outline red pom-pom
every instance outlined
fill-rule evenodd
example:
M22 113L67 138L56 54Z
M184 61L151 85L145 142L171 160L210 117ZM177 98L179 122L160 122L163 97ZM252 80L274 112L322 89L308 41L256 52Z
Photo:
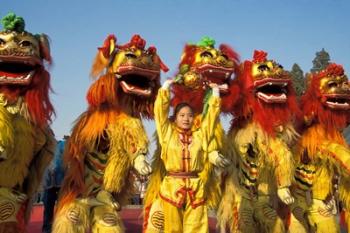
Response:
M155 54L157 51L156 47L152 46L151 46L147 49L150 54Z
M137 34L133 36L130 43L131 47L132 45L140 49L144 49L144 48L146 44L146 41L139 35Z
M267 59L267 52L260 50L255 50L254 53L253 57L253 61L254 63L258 63L265 62Z
M322 77L329 76L340 76L344 75L344 70L342 65L334 64L336 63L332 63L330 64L329 64L325 70L321 71L319 75Z

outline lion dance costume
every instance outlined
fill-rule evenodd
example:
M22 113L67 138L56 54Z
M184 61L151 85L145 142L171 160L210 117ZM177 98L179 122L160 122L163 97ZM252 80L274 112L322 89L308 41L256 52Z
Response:
M45 67L44 61L51 63L50 49L47 36L43 34L34 35L26 31L23 18L10 13L2 19L4 30L0 32L0 150L0 232L25 232L25 225L29 219L30 203L38 189L45 169L52 158L56 142L49 126L54 109L49 99L50 83L50 76Z
M267 58L267 53L263 51L255 51L253 60L243 62L236 84L240 87L240 99L234 109L235 118L227 137L227 153L232 156L234 164L226 178L223 196L218 212L218 222L223 231L227 227L232 232L245 232L249 233L260 232L285 232L285 222L277 214L278 196L286 205L294 201L288 188L291 184L294 165L292 155L289 145L297 135L293 127L294 115L298 110L296 99L291 82L291 78L281 65Z
M221 97L221 111L227 113L232 108L234 101L239 96L235 95L237 91L230 90L230 86L232 81L231 76L236 72L238 67L239 57L236 52L227 45L223 44L217 49L214 47L215 41L208 37L204 37L198 44L187 44L184 49L181 61L179 65L179 71L175 78L176 82L171 89L173 96L171 100L171 105L175 106L180 103L185 102L192 106L195 115L194 128L198 128L201 124L202 114L206 112L206 104L203 110L203 102L207 101L208 96L207 83L218 83ZM161 159L161 147L158 142L158 147L155 153L154 160L152 166L153 170L148 187L145 200L144 232L151 233L164 232L164 218L160 195L159 195L161 183L166 175L166 171L163 163ZM212 163L209 162L205 163L205 167L199 175L205 186L204 194L207 195L205 205L213 208L217 207L220 196L220 190L219 183L213 173L213 164L215 164L216 156L222 156L218 153L211 157ZM219 122L215 125L213 144L217 151L222 153L224 133L221 125Z
M331 233L340 231L336 216L338 212L338 201L342 200L346 212L350 206L350 152L341 131L349 124L350 94L349 82L341 65L334 64L330 64L327 68L319 72L309 76L308 87L301 99L301 106L304 116L304 127L296 149L296 159L297 165L294 177L295 181L293 185L293 195L297 198L291 209L292 213L290 232L296 232L300 233L307 232L324 232Z
M105 41L104 46L100 48L93 65L91 75L96 78L102 72L100 77L94 82L88 91L87 98L89 109L81 115L73 129L65 154L65 161L68 167L68 171L64 180L57 212L52 232L59 233L84 233L89 229L93 232L102 232L115 233L124 232L122 223L117 211L130 195L133 185L133 179L130 173L133 167L140 173L144 175L150 172L150 168L144 159L148 149L148 139L140 118L153 118L153 105L160 83L160 69L166 71L167 67L162 63L153 46L145 49L145 40L138 35L133 36L130 42L124 45L117 45L115 36L111 35Z

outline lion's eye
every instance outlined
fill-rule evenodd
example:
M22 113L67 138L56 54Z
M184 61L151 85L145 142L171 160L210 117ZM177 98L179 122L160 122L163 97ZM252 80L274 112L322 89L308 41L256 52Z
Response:
M327 83L327 84L329 88L337 87L337 83L335 81L331 81Z
M129 52L124 55L128 58L134 58L134 59L138 57L133 53Z
M260 65L258 66L258 70L262 72L265 71L270 70L270 68L265 64Z
M224 54L220 55L227 60L228 60L228 56Z
M211 52L207 51L205 51L201 53L200 56L203 57L209 57L213 58L214 56Z
M0 46L4 46L6 43L6 41L0 38Z
M31 46L32 43L29 41L23 40L25 41L21 41L19 44L20 47L27 47Z

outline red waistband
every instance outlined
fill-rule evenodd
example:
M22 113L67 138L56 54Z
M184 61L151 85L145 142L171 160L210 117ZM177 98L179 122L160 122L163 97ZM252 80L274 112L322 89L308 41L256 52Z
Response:
M167 175L172 177L179 178L198 178L198 173L196 172L168 172Z

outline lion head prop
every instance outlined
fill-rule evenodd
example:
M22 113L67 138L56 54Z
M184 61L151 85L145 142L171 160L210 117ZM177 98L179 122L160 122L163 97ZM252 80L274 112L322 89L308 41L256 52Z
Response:
M304 118L307 124L318 123L323 124L327 129L332 130L330 129L343 130L348 125L350 113L350 90L349 81L342 66L337 64L332 63L325 69L317 73L311 74L308 77L308 87L301 99L301 106L304 116Z
M222 112L228 112L235 98L232 96L239 92L230 88L232 78L238 69L239 59L239 55L229 46L225 44L221 44L219 48L215 48L215 40L205 36L201 41L196 44L187 44L184 49L179 66L179 71L175 78L177 82L173 87L172 91L174 95L172 101L172 105L176 106L179 102L186 102L191 104L197 114L198 113L202 112L203 102L208 85L208 83L215 83L219 85L219 87L222 99Z
M94 77L101 75L88 91L87 98L89 104L92 109L110 106L116 107L135 116L142 116L148 118L152 117L153 113L153 105L157 91L160 86L160 70L167 71L168 69L162 62L157 53L156 48L152 46L146 49L145 47L146 41L138 35L134 35L129 43L122 45L118 45L115 35L110 35L105 41L103 45L99 50L90 74Z
M45 68L45 62L51 64L51 59L49 41L47 35L43 34L35 34L25 31L25 23L23 18L17 16L13 13L10 13L2 19L3 29L0 33L0 92L6 100L13 103L17 101L19 97L23 98L27 109L27 118L36 124L42 126L51 121L51 117L54 113L53 107L49 99L50 83L50 75Z
M267 53L263 51L255 51L254 54L253 60L244 62L241 66L240 73L236 81L238 86L239 86L241 99L235 107L234 112L238 122L245 122L250 119L260 124L265 131L273 135L278 127L283 126L294 118L299 113L296 98L295 92L293 88L291 78L287 71L285 71L281 65L274 61L267 59Z

